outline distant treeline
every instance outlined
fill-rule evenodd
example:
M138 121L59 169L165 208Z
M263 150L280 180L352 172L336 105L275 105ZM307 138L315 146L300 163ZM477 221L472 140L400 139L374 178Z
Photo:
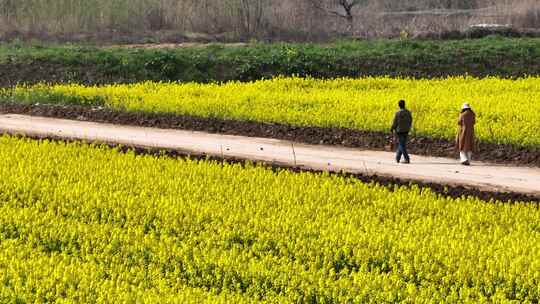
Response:
M255 39L269 41L315 41L354 36L363 38L409 36L460 30L467 28L470 24L487 23L509 24L519 28L540 28L540 1L534 0L417 0L404 1L400 0L181 0L56 0L52 1L34 0L0 0L0 36L3 40L24 39L67 41L128 42L231 41L247 41Z

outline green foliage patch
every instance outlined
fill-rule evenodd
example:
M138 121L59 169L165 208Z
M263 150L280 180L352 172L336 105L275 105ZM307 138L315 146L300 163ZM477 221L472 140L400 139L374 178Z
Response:
M540 75L540 39L515 39L494 37L475 40L436 41L395 40L345 41L332 44L253 44L241 47L231 47L218 44L200 47L165 49L102 48L76 45L61 46L10 44L0 46L0 62L5 74L1 85L6 86L21 82L34 82L38 81L95 83L132 82L147 80L191 81L202 82L237 80L246 81L277 76L309 76L320 78L371 76L393 76L434 77L461 75L514 77L528 75ZM9 73L14 66L18 69L17 73ZM36 79L36 68L40 74L42 79ZM42 67L42 72L35 66Z

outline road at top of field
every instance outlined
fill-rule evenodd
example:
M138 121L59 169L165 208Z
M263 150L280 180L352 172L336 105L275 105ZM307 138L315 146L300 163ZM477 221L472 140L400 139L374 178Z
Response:
M201 117L186 115L179 115L168 113L149 113L120 111L106 108L80 105L66 105L15 103L6 103L0 102L0 113L8 113L84 121L88 121L121 125L168 129L199 131L220 134L279 139L313 145L332 145L350 148L363 149L378 151L391 151L392 136L388 133L342 128L328 128L312 126L303 127L276 123L262 123L254 121L223 119L212 117ZM540 167L540 147L526 147L497 143L487 143L478 141L475 153L475 159L479 161L514 166ZM409 153L435 157L453 158L458 156L454 140L440 139L417 135L410 136Z
M493 192L514 192L540 197L540 168L510 167L477 162L470 167L461 166L456 159L413 156L411 165L396 164L392 153L356 150L337 147L304 145L280 140L221 135L198 132L134 127L18 115L1 115L0 120L0 132L33 136L83 140L93 142L113 143L137 147L157 148L177 150L198 155L209 155L224 158L231 157L323 171L357 173L368 175L392 177L406 180L465 186Z
M28 114L61 118L77 119L152 127L194 130L255 137L266 137L290 140L311 144L319 143L378 150L388 150L391 120L397 107L397 100L404 98L415 119L411 134L413 153L430 156L455 157L455 136L458 127L456 122L462 102L469 102L477 114L476 134L478 141L476 156L478 160L540 167L540 138L536 129L540 116L540 78L534 77L514 80L495 78L480 79L469 77L421 80L381 77L373 78L325 80L291 77L245 83L233 82L218 84L144 82L128 85L87 86L81 85L50 85L22 86L0 90L0 111L4 113Z

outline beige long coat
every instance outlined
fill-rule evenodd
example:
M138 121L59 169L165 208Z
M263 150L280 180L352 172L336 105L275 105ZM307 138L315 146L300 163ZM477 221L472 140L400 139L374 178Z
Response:
M470 152L474 151L475 143L475 135L474 126L476 122L476 116L474 112L470 111L465 111L460 114L458 121L459 129L456 141L457 148L462 152Z

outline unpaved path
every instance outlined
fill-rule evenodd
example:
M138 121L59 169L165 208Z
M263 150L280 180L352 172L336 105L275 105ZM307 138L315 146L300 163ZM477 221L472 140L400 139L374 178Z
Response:
M455 159L413 156L411 165L395 164L393 153L357 150L338 147L298 144L280 140L213 134L198 132L112 125L108 124L9 114L0 116L0 132L5 133L33 136L83 140L94 142L113 143L145 148L159 148L182 151L191 154L247 159L316 170L340 171L397 178L414 181L464 186L486 191L515 192L540 197L540 168L511 167L481 163L475 163L470 167L461 166Z

